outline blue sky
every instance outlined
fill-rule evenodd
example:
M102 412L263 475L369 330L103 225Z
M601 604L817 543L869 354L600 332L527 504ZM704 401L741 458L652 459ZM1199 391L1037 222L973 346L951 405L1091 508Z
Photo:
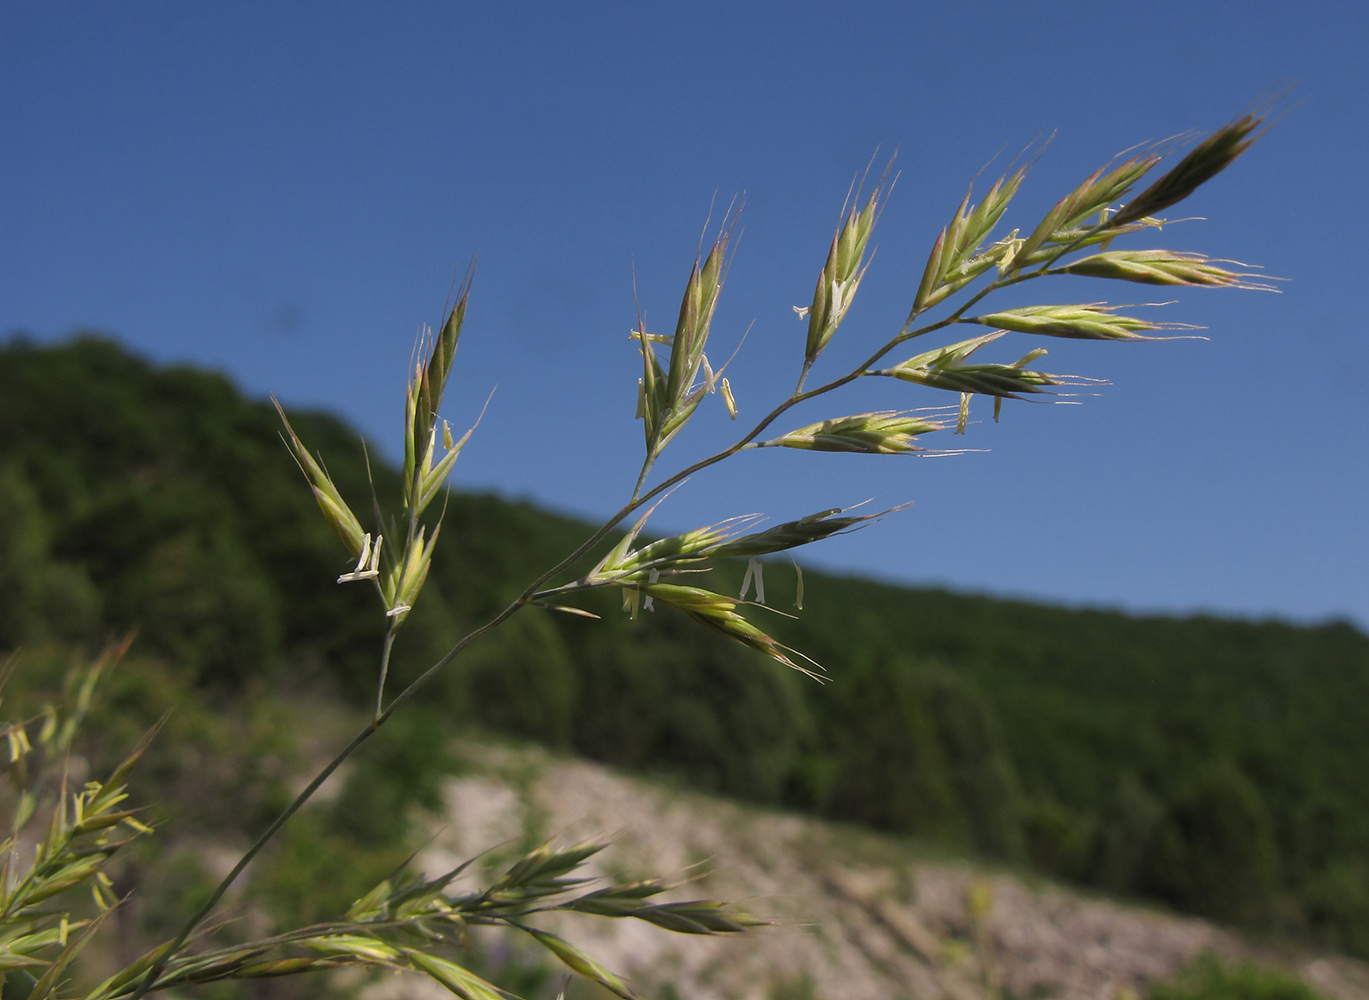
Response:
M340 412L393 455L405 368L418 326L438 322L455 273L479 254L472 303L445 414L464 428L498 384L484 421L457 467L457 481L594 517L615 510L633 486L643 444L634 413L639 362L626 335L635 318L633 282L649 328L669 333L705 219L744 192L743 232L715 321L710 355L718 362L751 330L729 373L743 414L735 426L712 404L660 460L664 473L717 448L793 389L806 331L790 307L808 303L851 178L898 150L899 181L874 238L879 247L856 302L814 377L864 357L902 323L935 235L986 162L981 190L1023 146L1056 132L1004 223L1029 230L1053 202L1122 148L1193 129L1214 130L1271 89L1296 80L1292 110L1247 156L1170 216L1201 215L1146 244L1253 262L1286 279L1281 294L1035 282L1020 302L1179 300L1163 318L1206 325L1209 339L1152 344L1048 343L1042 369L1108 378L1112 385L1075 407L1008 402L997 426L978 400L967 437L926 443L989 450L937 460L762 452L699 476L657 511L656 530L682 529L759 509L781 519L866 500L915 505L879 525L808 550L809 562L894 579L1090 606L1369 623L1369 447L1363 310L1368 16L1357 3L895 4L38 3L15 0L0 7L0 332L53 340L81 327L107 331L151 358L225 368L247 392ZM951 401L898 383L809 404L794 421ZM994 360L1012 360L1038 343L1016 334Z

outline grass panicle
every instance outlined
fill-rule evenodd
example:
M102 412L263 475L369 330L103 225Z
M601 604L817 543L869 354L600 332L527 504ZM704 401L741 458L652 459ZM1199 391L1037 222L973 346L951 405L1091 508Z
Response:
M1004 172L977 205L969 192L934 242L904 325L873 345L867 360L821 386L804 388L809 372L843 322L870 267L870 237L889 197L891 164L865 201L849 192L808 308L803 368L796 389L729 445L647 486L654 464L709 392L720 391L732 419L738 415L732 384L707 361L706 348L734 247L737 217L730 209L706 253L700 243L671 335L649 333L640 313L632 336L642 357L637 414L644 424L645 457L628 501L593 533L386 702L385 680L396 633L423 589L443 522L432 511L471 432L456 441L440 412L468 308L471 275L465 274L440 330L419 337L406 379L402 506L388 518L373 497L374 524L363 524L278 406L286 443L316 501L354 566L339 582L369 581L379 593L387 626L380 650L375 713L266 828L177 933L95 987L88 1000L138 999L150 992L199 983L305 974L348 966L417 971L466 1000L501 1000L510 996L459 961L469 926L494 925L524 934L569 968L623 998L635 996L626 983L568 940L536 924L553 910L609 919L630 918L687 934L737 933L765 923L720 901L661 899L678 886L656 878L604 885L583 867L605 846L598 841L529 850L480 891L454 892L455 879L471 862L430 880L407 865L381 882L336 920L218 947L202 928L235 880L333 773L466 648L529 606L562 607L546 599L586 589L620 586L630 613L666 604L713 632L817 679L819 666L746 618L743 606L764 605L763 556L784 553L861 527L903 507L860 515L838 506L764 529L754 514L638 544L648 518L664 496L693 476L744 451L777 446L795 451L898 455L922 452L921 437L950 427L965 433L973 395L992 397L996 420L1003 400L1053 396L1060 387L1099 385L1102 380L1043 372L1029 366L1046 353L1038 347L1010 363L972 362L975 353L1013 333L1105 341L1155 340L1151 332L1193 329L1124 315L1107 302L973 309L993 292L1062 274L1163 286L1269 288L1233 262L1165 248L1111 249L1111 242L1159 227L1158 216L1228 167L1263 134L1272 101L1256 107L1204 139L1140 194L1131 193L1169 152L1168 143L1110 160L1057 202L1022 238L1016 228L992 241L1035 161ZM64 757L109 660L105 658L73 682L68 703L4 727L17 806L0 876L0 971L24 976L28 1000L54 996L80 950L118 904L105 868L129 841L150 831L128 804L127 782L146 740L105 780L70 789L55 762ZM827 417L774 437L770 428L793 408L825 397L868 375L958 394L958 406L924 411L891 409ZM733 597L674 579L727 557L748 559L741 595ZM960 324L986 324L992 332L929 349L897 362L900 345ZM48 825L29 866L17 858L19 830L42 814ZM89 916L64 907L65 891L81 886L91 893ZM569 580L592 552L609 549L588 574ZM947 302L944 318L916 325L921 313Z

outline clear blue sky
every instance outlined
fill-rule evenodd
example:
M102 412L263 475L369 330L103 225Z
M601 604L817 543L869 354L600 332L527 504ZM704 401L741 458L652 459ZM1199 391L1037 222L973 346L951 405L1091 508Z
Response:
M1208 218L1165 230L1157 245L1257 263L1287 280L1280 295L1224 291L1169 295L1141 286L1033 285L1035 300L1143 302L1179 298L1164 317L1206 325L1211 340L1150 344L1048 343L1044 369L1109 378L1113 385L1078 407L1008 403L998 426L980 404L967 438L942 441L989 451L939 460L761 453L699 477L657 512L656 529L682 529L759 509L784 518L864 500L915 505L878 526L809 550L810 562L901 580L1100 607L1369 622L1369 395L1364 303L1369 17L1358 3L848 3L842 4L72 3L11 1L0 7L0 331L55 340L82 326L109 332L149 357L225 368L247 392L338 411L393 454L406 363L417 327L438 321L456 270L481 257L447 415L464 428L499 384L483 424L457 467L457 481L592 516L615 510L630 489L640 460L632 272L649 327L668 333L709 206L745 191L744 231L714 326L715 362L752 326L731 374L744 418L760 416L793 387L806 330L790 308L808 301L848 184L873 156L897 151L901 176L876 236L879 253L819 375L881 343L905 316L932 241L983 164L1058 130L1006 222L1022 228L1109 156L1140 141L1219 126L1275 86L1296 80L1295 108L1250 154L1174 214ZM941 402L936 395L889 383L806 409L801 419ZM714 404L661 460L664 471L725 442L733 427ZM1017 335L995 360L1012 360L1036 344Z

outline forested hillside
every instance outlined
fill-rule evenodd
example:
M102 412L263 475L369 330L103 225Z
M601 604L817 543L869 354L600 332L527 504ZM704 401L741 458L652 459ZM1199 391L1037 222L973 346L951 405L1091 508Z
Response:
M1140 618L900 587L806 572L805 611L776 634L829 668L830 682L822 686L662 612L631 620L605 601L599 622L528 610L456 662L426 701L437 724L503 730L615 764L668 773L704 790L831 815L1016 862L1117 893L1149 897L1222 920L1313 936L1331 946L1369 955L1369 639L1347 623L1309 627L1200 618ZM362 702L372 695L381 626L366 590L332 585L347 563L279 436L279 420L267 402L245 400L223 376L185 368L156 369L107 339L86 337L48 348L13 339L0 350L0 649L96 643L136 627L138 652L164 673L161 698L181 687L208 705L235 705L253 691L287 685ZM429 584L398 645L395 673L413 675L577 544L590 527L494 496L453 493ZM318 450L344 494L361 501L371 489L358 436L332 416L290 415L302 437ZM426 786L400 756L369 773L420 800ZM381 495L399 492L396 473L373 460L370 473Z

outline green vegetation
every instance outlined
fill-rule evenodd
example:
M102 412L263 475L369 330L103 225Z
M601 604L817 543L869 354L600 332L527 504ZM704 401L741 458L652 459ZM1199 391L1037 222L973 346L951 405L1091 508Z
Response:
M1245 964L1227 965L1210 953L1202 956L1191 964L1172 982L1154 985L1146 994L1146 1000L1322 1000L1321 995L1300 980L1281 972Z
M1352 627L1125 617L836 578L807 571L805 613L779 636L833 668L823 687L663 612L627 618L614 595L599 598L600 623L536 612L516 617L441 676L421 712L363 751L342 796L325 805L371 873L402 856L402 835L366 827L367 802L402 815L404 804L429 804L443 765L439 739L453 721L502 730L628 767L666 773L704 789L845 818L1036 866L1058 876L1240 923L1310 934L1331 946L1369 955L1369 804L1361 793L1369 746L1348 707L1369 700L1369 639ZM273 737L271 690L367 706L374 697L374 653L382 634L360 588L318 586L347 568L282 443L271 407L243 399L222 376L181 368L157 370L104 339L86 337L48 348L11 340L0 357L0 648L29 648L7 697L61 683L70 649L136 627L139 636L94 727L109 767L172 702L180 705L139 770L172 800L191 804L177 822L248 833L280 807L292 750ZM586 536L586 526L495 497L452 494L442 548L391 671L402 684ZM353 432L326 415L291 417L349 496L367 495L365 460ZM400 494L394 470L372 466L381 496ZM718 591L740 585L723 571Z

